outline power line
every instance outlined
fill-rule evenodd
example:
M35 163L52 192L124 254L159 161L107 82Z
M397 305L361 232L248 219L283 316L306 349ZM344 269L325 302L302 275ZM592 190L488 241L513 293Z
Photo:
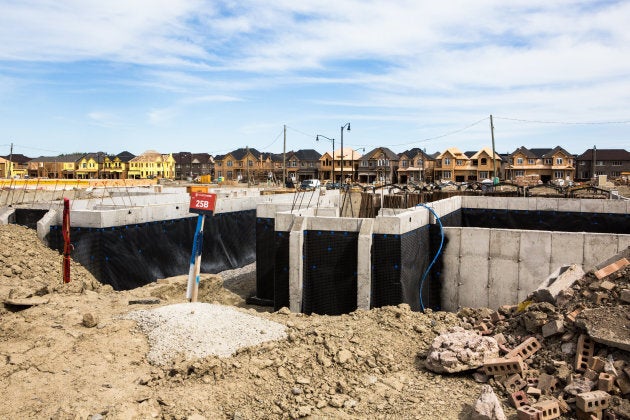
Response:
M630 120L620 121L611 121L589 122L578 122L556 121L534 120L530 120L517 118L505 117L501 117L495 116L494 119L499 119L520 122L530 123L547 124L570 125L604 125L625 124L629 124Z
M260 149L263 149L260 151L263 151L267 149L276 143L280 137L284 132L284 128L283 128L276 137L273 141L273 142L266 146Z
M423 142L426 142L442 138L456 134L462 132L479 124L484 121L489 119L489 117L485 117L471 124L459 129L452 131L433 137L423 139L404 143L385 145L385 147L406 146L412 144Z
M308 134L304 132L294 128L287 126L287 128L298 133L310 138L315 138L316 136L316 134Z

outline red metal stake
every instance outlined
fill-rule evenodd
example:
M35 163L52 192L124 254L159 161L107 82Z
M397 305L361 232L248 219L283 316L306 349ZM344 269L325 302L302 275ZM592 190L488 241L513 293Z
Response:
M68 198L64 198L64 208L63 213L62 232L64 241L63 260L63 264L62 268L63 278L64 283L70 283L70 254L73 248L73 247L70 241L70 202Z

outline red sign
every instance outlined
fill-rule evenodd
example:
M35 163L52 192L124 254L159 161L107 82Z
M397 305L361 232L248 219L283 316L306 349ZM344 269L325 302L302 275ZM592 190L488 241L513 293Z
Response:
M216 194L195 192L191 194L189 210L191 213L206 214L210 214L210 215L214 212L216 200Z

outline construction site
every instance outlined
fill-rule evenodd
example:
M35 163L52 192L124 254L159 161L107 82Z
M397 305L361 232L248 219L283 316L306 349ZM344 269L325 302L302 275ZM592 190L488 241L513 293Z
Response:
M392 185L300 190L238 186L162 184L154 180L24 180L2 184L0 195L0 231L1 251L0 384L5 402L0 405L1 418L106 419L257 419L278 418L391 419L630 419L630 193L622 188L503 185L435 186ZM196 193L213 195L213 208L202 216L191 206ZM196 281L194 298L189 293L191 278Z

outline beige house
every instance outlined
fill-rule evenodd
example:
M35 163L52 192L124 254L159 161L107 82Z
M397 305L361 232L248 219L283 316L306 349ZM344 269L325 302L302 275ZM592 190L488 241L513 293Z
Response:
M505 177L509 180L516 181L520 178L535 177L544 183L556 180L573 180L575 175L575 161L573 155L568 152L560 146L550 149L536 149L538 148L528 149L522 146L509 155L507 164Z
M175 161L171 153L169 154L162 154L153 150L149 150L133 158L129 162L128 178L133 179L151 179L158 178L175 179Z
M436 157L435 164L435 173L436 181L469 182L474 181L482 181L485 179L491 179L495 173L499 176L502 158L495 152L493 160L492 150L487 147L482 148L481 151L464 153L454 146L446 150Z

